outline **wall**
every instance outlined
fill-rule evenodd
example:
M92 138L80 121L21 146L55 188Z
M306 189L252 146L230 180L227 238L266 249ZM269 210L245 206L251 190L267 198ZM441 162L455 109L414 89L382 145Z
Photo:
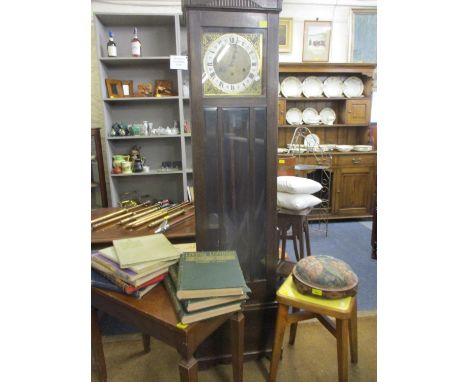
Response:
M304 21L309 20L332 21L332 26L330 56L329 62L341 63L348 62L348 52L351 9L361 7L377 7L377 0L284 0L283 7L280 17L293 17L293 44L291 53L280 53L279 58L280 62L302 62L302 52Z

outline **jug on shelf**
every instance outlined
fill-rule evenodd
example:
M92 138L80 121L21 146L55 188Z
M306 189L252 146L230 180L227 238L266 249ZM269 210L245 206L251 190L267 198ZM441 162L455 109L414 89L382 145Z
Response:
M145 162L145 159L143 158L138 158L134 160L133 165L133 172L137 173L139 172L143 172L143 166Z

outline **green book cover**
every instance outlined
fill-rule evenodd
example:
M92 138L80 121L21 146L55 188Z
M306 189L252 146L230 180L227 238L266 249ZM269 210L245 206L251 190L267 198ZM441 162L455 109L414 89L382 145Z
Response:
M163 234L156 234L151 235L125 239L114 240L113 245L119 261L120 266L125 268L134 265L150 261L174 259L179 257L179 252L169 241Z
M178 299L176 295L176 288L172 281L171 277L166 277L163 282L168 293L172 303L177 315L180 322L184 324L188 324L221 315L237 311L241 309L241 305L240 302L226 304L218 306L211 308L205 309L192 313L188 313L183 307L181 303Z
M201 251L197 252L183 252L180 258L178 274L177 291L177 298L182 299L228 296L240 295L251 290L247 286L235 251Z
M186 312L192 312L210 307L221 305L228 303L247 300L248 298L247 293L242 293L242 294L234 296L214 297L196 298L181 300L180 301ZM178 285L178 264L174 264L169 267L168 273L174 285Z

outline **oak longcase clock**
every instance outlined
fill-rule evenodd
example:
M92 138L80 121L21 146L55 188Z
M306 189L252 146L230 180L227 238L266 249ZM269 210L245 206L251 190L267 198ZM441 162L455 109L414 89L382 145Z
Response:
M246 280L252 291L251 298L243 309L247 325L252 330L246 330L245 349L251 355L266 354L272 343L276 308L274 301L278 247L276 235L276 183L278 64L278 28L281 0L184 0L184 13L186 17L189 54L193 173L195 198L197 250L236 250ZM220 344L229 343L223 335L215 333L202 347L201 352L207 356L219 355L228 350L220 350Z
M196 237L198 250L236 250L246 279L256 296L271 294L267 285L272 283L277 259L276 230L276 178L278 55L278 15L280 11L281 0L187 0L184 5L188 28L190 76L190 97L192 132L193 171L196 206Z

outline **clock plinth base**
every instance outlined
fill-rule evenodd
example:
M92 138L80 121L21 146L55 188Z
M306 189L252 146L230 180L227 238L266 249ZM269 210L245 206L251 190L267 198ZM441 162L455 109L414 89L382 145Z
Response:
M260 303L246 304L242 311L244 315L245 319L244 361L254 360L270 356L272 351L277 310L277 303L274 301L267 303ZM231 362L230 331L229 323L226 323L213 333L198 349L195 355L199 363L200 368L206 368L218 364Z

